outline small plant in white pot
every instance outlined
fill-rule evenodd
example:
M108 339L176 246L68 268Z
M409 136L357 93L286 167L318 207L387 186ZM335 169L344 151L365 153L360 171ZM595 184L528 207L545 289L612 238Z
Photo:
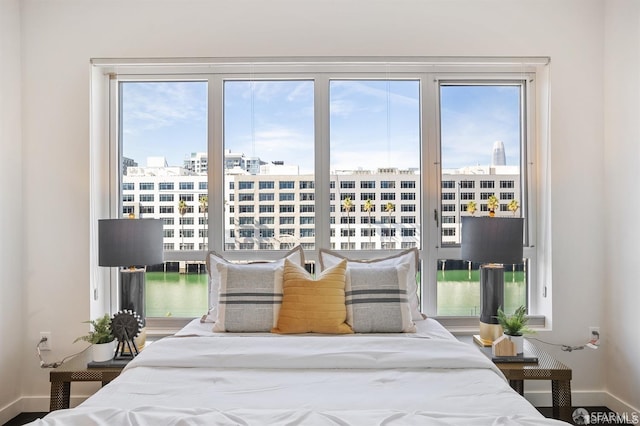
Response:
M516 345L516 353L519 355L523 353L523 335L534 333L534 330L527 327L528 318L526 316L526 310L525 306L520 306L515 311L513 315L506 315L500 306L497 312L497 319L500 325L502 326L504 335Z
M111 328L111 318L107 313L105 315L95 320L85 321L87 323L91 324L94 329L87 334L79 337L73 342L81 341L85 341L92 344L93 357L93 361L100 362L111 360L113 358L115 349L115 337L112 333Z

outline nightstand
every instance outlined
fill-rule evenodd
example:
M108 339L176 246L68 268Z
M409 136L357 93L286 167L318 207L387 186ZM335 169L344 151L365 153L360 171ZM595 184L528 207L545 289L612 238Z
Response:
M572 369L553 358L550 354L534 345L528 340L524 338L524 348L525 354L539 358L537 363L496 363L496 365L509 381L510 386L520 394L524 395L524 380L551 380L552 394L553 417L568 422L572 422L572 412L571 389ZM481 347L473 342L472 336L458 336L459 340L475 346L491 359L492 355L491 347Z
M119 375L127 362L115 362L104 366L88 368L88 363L91 362L91 350L89 349L84 352L74 357L57 368L50 370L51 393L50 400L50 411L67 408L69 408L70 398L70 388L71 382L96 381L102 382L102 387Z

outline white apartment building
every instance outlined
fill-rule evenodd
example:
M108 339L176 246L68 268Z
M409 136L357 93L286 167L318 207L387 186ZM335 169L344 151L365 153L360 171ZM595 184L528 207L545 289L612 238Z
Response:
M306 249L315 249L315 184L313 174L298 174L298 168L276 162L267 163L255 158L243 158L242 154L225 153L226 174L224 202L225 216L225 250L268 250L289 249L299 244ZM374 170L337 171L331 172L330 195L330 243L332 249L402 249L419 246L421 227L421 181L419 171L387 168ZM181 167L168 167L164 161L155 158L145 167L129 167L123 178L123 216L160 218L164 220L164 250L207 250L208 214L200 200L207 194L206 154L192 154L189 166L198 172ZM488 212L486 201L494 193L500 200L500 215L510 215L506 205L513 199L520 200L519 172L517 167L503 166L486 166L444 171L442 177L442 211L441 224L443 244L459 243L461 216L467 215L466 206L469 201L476 201L479 215ZM181 213L178 207L183 200L187 208ZM351 205L347 212L346 202L348 198ZM214 200L210 206L218 206Z

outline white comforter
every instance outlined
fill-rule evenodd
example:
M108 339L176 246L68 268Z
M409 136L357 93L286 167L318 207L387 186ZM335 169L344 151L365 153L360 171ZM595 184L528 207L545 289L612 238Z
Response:
M408 425L504 425L509 424L538 425L559 423L542 417L528 402L513 391L493 364L475 348L451 338L446 334L426 321L418 334L321 336L240 335L196 333L202 335L166 338L152 344L127 366L123 374L75 409L55 412L34 424L51 425L214 425L220 424L247 425Z

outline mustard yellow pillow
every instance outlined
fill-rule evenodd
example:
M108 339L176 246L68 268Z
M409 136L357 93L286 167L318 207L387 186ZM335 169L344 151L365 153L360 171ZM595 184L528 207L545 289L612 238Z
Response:
M285 258L284 270L283 297L276 327L270 330L274 333L289 334L305 333L348 334L353 333L352 329L346 323L345 287L346 260L340 262L334 266L326 269L315 281L305 269Z

